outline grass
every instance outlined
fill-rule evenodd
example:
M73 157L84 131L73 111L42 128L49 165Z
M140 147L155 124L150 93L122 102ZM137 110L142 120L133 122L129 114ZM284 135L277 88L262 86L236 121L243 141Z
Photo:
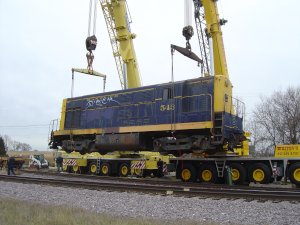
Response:
M7 225L18 225L22 224L31 225L41 225L39 224L48 225L159 225L164 224L175 225L184 224L191 225L200 224L196 222L182 221L169 221L150 219L122 217L117 217L109 215L90 212L86 210L76 208L72 208L67 206L52 206L39 204L5 198L0 198L0 210L1 214L0 219L0 224ZM203 225L203 223L199 223Z

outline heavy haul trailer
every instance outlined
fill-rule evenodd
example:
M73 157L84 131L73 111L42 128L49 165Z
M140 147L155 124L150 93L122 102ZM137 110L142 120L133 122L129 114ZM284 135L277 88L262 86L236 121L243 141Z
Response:
M288 179L299 188L300 186L300 145L282 145L280 146L276 146L275 153L275 157L261 157L257 158L247 157L230 157L208 158L198 157L194 155L188 155L170 159L170 162L176 164L176 177L186 182L193 182L197 181L201 182L224 183L229 171L233 184L247 184L251 182L266 184L271 183L274 181L280 181L283 177L285 181Z
M96 152L88 154L83 155L77 152L67 153L61 152L63 159L63 170L67 172L84 174L85 173L96 175L110 176L114 176L127 177L128 175L132 175L140 177L152 176L155 177L160 177L169 172L172 168L169 159L173 156L162 156L158 153L148 152L135 152L137 153L129 152L112 152L106 155L102 155ZM160 159L162 163L162 168L159 172L158 166L158 162Z

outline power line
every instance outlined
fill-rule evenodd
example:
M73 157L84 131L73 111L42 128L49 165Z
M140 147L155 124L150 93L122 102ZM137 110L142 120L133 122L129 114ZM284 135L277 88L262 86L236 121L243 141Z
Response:
M0 128L26 128L30 127L32 128L45 127L47 126L48 128L49 124L35 124L33 125L10 125L0 126Z

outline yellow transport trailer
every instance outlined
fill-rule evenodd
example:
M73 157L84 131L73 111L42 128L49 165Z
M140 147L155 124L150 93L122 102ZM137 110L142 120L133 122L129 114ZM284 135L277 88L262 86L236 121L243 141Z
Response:
M126 176L132 175L140 177L150 176L154 176L159 177L167 173L172 170L169 158L173 156L163 156L158 153L154 152L113 152L108 154L102 155L97 152L82 155L76 151L69 153L62 152L60 153L63 158L63 170L67 172L76 173L86 173L96 175L128 177ZM162 161L163 168L159 172L158 165L158 161Z
M284 180L289 180L298 187L300 187L300 145L278 145L275 149L275 153L274 157L251 157L246 154L239 155L240 152L249 152L246 150L240 149L234 157L234 155L225 157L209 157L185 156L169 159L176 166L176 177L186 182L192 182L199 181L197 182L223 183L229 171L234 184L246 184L252 182L266 184L271 183L275 181L279 181L284 178ZM247 143L245 148L248 148Z
M23 165L25 162L25 158L21 157L14 156L16 157L14 157L15 159L14 164L14 168L19 169L21 169ZM7 168L8 161L9 157L0 157L0 169Z

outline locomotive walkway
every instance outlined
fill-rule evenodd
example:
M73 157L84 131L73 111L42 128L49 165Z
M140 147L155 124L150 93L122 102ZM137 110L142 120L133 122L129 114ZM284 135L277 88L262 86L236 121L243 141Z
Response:
M97 180L80 179L74 177L66 179L59 176L48 178L24 176L14 176L0 175L0 180L10 182L30 183L34 184L58 186L86 189L95 190L100 190L124 192L136 192L153 194L166 195L182 196L186 197L215 198L243 199L250 200L259 200L263 201L267 200L278 201L287 201L300 202L300 189L294 189L280 188L260 187L236 186L210 185L205 185L167 181L159 181L143 180L147 182L135 182L130 179L119 179L119 181L111 179L101 179L101 183Z

